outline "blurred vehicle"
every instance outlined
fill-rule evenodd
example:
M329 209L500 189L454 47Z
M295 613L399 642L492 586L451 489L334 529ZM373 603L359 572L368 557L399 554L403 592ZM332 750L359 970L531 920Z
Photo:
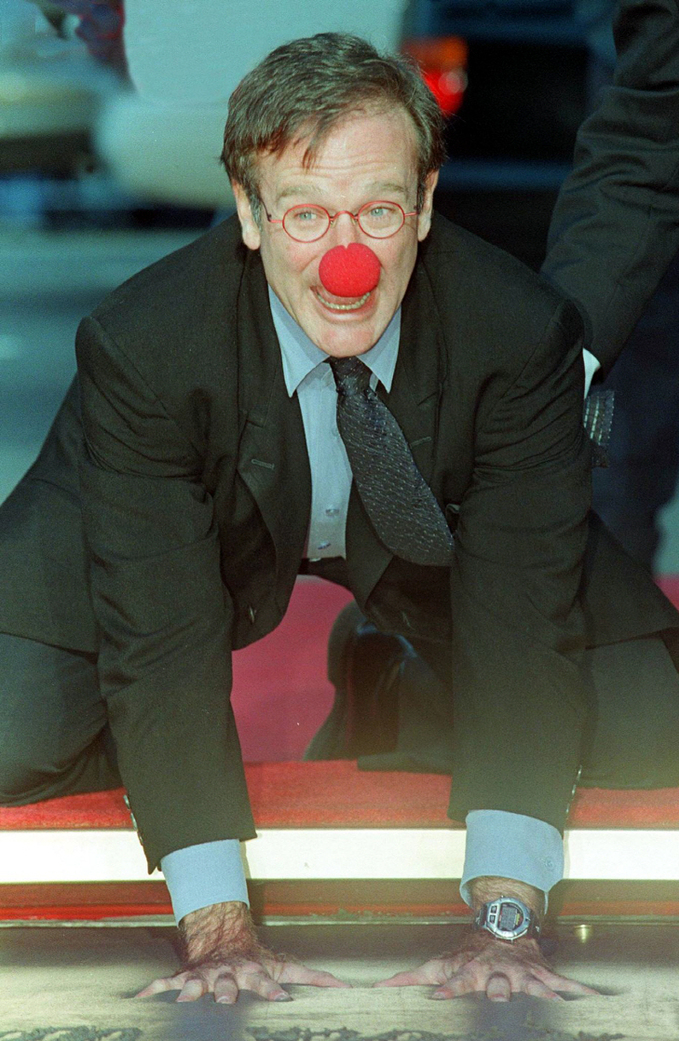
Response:
M50 23L61 33L69 27L74 35L84 41L90 54L100 63L115 69L124 77L126 70L126 64L123 38L124 16L123 0L34 0Z
M22 0L10 0L3 11L2 34L0 41L0 173L11 173L35 169L47 174L61 176L68 175L92 158L91 131L105 93L117 90L116 79L108 70L94 65L79 42L70 39L48 20L39 7Z
M190 4L183 0L168 0L158 5L144 0L125 0L125 53L134 92L111 100L102 114L97 134L98 148L125 187L150 200L224 209L233 203L225 173L219 163L228 98L242 76L275 47L291 39L324 31L348 31L363 35L382 48L398 50L405 0L347 0L334 7L317 0L257 0L233 0L227 5L219 3Z
M155 5L144 0L125 0L123 46L128 82L116 75L122 61L101 65L103 52L88 30L88 0L34 0L2 0L12 8L13 24L0 42L0 176L0 215L20 209L23 222L49 220L54 206L78 219L70 207L92 208L98 220L107 220L99 206L108 196L112 217L122 223L133 209L148 213L170 209L191 214L198 225L214 211L227 211L233 203L228 180L219 162L229 95L244 74L276 46L288 40L321 31L350 31L369 37L379 48L398 50L405 0L347 0L335 10L319 0L258 0L230 0L229 4L170 0ZM119 7L116 0L108 0L105 6L109 14ZM5 111L13 125L1 122Z

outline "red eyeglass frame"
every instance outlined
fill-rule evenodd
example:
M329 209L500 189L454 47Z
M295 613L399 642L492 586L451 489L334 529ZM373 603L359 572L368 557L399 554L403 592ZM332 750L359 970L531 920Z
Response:
M408 216L417 216L419 211L405 211L401 205L391 200L381 200L377 199L366 203L355 214L351 211L338 211L333 215L324 207L317 204L298 204L289 208L280 219L272 218L265 206L263 207L269 223L281 224L286 234L294 241L306 244L318 241L325 236L339 216L345 214L350 216L353 221L365 235L376 240L386 240L396 235L403 227ZM323 233L312 239L298 239L288 231L285 225L285 221L289 213L294 210L310 208L322 211L327 217L329 222ZM373 235L362 227L359 219L362 212L379 204L389 205L400 210L403 218L402 222L398 229L388 235L382 236Z

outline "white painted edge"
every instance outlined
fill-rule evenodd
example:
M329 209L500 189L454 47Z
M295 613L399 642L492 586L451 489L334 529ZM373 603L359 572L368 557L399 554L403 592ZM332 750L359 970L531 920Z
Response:
M318 880L347 879L456 879L462 877L466 832L461 829L288 829L261 829L257 838L244 843L244 857L248 878L253 880L298 879ZM144 854L133 830L56 830L0 831L0 884L151 881L163 878L159 871L148 876ZM566 831L566 879L679 880L679 831L659 830L589 830Z

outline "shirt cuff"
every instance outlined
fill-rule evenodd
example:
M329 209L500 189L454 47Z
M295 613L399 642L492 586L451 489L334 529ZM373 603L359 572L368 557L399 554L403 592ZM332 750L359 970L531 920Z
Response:
M189 913L215 903L239 901L249 906L247 887L241 856L239 839L227 839L194 845L171 852L161 859L160 865L168 887L177 924Z
M513 879L530 885L544 892L546 912L549 890L563 877L564 865L563 841L558 829L539 819L506 811L477 810L469 812L466 819L467 832L465 860L460 890L463 899L471 908L472 904L469 883L477 877L490 876Z
M593 377L600 368L600 364L596 357L587 350L583 348L583 358L585 374L585 386L584 393L586 398L589 391Z

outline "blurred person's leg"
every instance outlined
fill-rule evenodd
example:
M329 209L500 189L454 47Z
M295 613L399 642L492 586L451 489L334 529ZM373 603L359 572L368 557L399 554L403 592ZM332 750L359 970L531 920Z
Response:
M673 498L679 473L679 282L679 260L677 256L658 288L605 384L617 392L608 468L595 470L593 474L593 507L629 553L649 570L653 570L660 539L657 520L659 511Z
M658 513L673 497L679 473L679 327L676 316L679 312L679 258L676 258L660 284L604 386L616 390L615 411L609 455L610 467L593 471L593 507L628 552L648 570L653 571L660 538L657 520ZM602 89L611 83L615 68L615 50L610 24L616 7L614 0L600 0L591 6L588 39L590 50L587 87L589 111L595 107Z
M0 732L0 805L22 805L58 796L119 787L122 783L117 770L114 747L106 721L105 705L99 693L95 655L68 650L7 634L0 634L0 717L3 722Z

